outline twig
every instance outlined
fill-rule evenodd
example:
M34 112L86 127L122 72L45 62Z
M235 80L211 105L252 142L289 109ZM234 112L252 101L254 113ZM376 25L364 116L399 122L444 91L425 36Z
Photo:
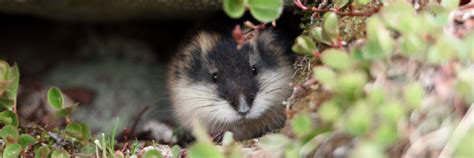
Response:
M130 134L134 134L136 129L138 125L138 124L142 118L143 114L149 109L149 106L145 106L138 114L138 115L135 116L135 120L133 124L130 132L132 133Z

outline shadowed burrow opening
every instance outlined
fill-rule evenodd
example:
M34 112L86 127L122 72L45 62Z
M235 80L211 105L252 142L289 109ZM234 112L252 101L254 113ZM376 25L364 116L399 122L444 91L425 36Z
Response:
M80 104L72 114L74 120L87 123L94 134L103 132L110 133L116 125L119 133L127 131L129 136L148 140L152 139L167 143L171 141L171 133L179 129L173 116L166 91L166 79L167 65L170 59L197 28L208 25L232 27L236 24L242 24L244 20L231 20L222 12L214 12L203 16L173 18L161 18L155 19L149 18L105 19L95 20L53 18L20 14L0 14L2 21L0 28L0 58L12 63L17 63L20 68L21 75L18 105L20 119L26 122L34 122L46 127L57 127L66 125L64 118L53 117L54 110L48 104L46 100L46 92L51 87L59 87L65 94L67 105ZM293 35L297 35L299 31L298 22L300 18L292 13L285 12L277 24ZM242 19L249 19L251 15L247 15Z

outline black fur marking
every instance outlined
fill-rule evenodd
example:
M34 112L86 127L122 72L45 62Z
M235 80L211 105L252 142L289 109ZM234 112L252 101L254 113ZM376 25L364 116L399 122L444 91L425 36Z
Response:
M255 77L252 70L252 66L249 59L252 50L248 44L243 46L240 50L237 50L237 46L235 41L231 38L227 38L224 40L222 40L217 43L215 48L208 54L208 58L209 62L214 64L217 69L218 81L214 84L217 84L218 96L228 101L233 108L237 110L240 103L240 96L244 96L248 105L251 106L258 90L259 84Z
M189 68L186 70L188 75L193 81L198 82L205 82L209 81L208 72L206 69L206 67L203 62L203 61L200 56L199 50L194 50L190 53L191 55L191 61L190 68Z
M266 69L271 69L277 67L278 65L277 57L271 51L271 49L268 49L264 42L260 40L258 40L257 43L257 51L259 52L260 60L258 63L262 63L258 65Z

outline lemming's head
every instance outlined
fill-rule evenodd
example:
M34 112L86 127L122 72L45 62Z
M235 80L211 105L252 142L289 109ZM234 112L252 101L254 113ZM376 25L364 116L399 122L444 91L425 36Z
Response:
M191 41L179 54L172 65L170 86L173 105L178 118L184 126L189 126L192 119L199 119L209 131L214 131L228 130L232 125L264 118L272 121L271 115L264 115L269 112L282 111L282 102L290 95L291 91L289 84L292 74L291 63L287 55L287 47L271 29L259 32L255 37L245 42L239 49L235 40L228 34L204 31L197 34Z

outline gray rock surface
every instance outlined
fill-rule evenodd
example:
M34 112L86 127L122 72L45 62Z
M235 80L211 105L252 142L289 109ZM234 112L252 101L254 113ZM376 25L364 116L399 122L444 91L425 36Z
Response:
M133 19L165 19L188 18L193 18L203 16L222 9L222 0L0 0L0 11L8 13L35 15L54 19L73 20L110 20ZM292 0L284 0L286 6L292 6Z
M165 97L165 83L164 83L166 71L164 64L160 64L151 49L139 42L128 39L110 37L105 39L93 40L81 50L81 57L79 61L63 61L55 66L45 78L43 82L47 85L56 86L63 88L74 87L81 87L93 90L95 93L95 98L90 105L80 105L73 114L73 119L87 123L91 128L93 132L110 132L113 128L116 118L119 118L118 130L128 127L132 127L138 116L141 117L140 126L150 118L156 118L171 119L171 114L163 104ZM140 113L146 108L148 109L144 115Z

